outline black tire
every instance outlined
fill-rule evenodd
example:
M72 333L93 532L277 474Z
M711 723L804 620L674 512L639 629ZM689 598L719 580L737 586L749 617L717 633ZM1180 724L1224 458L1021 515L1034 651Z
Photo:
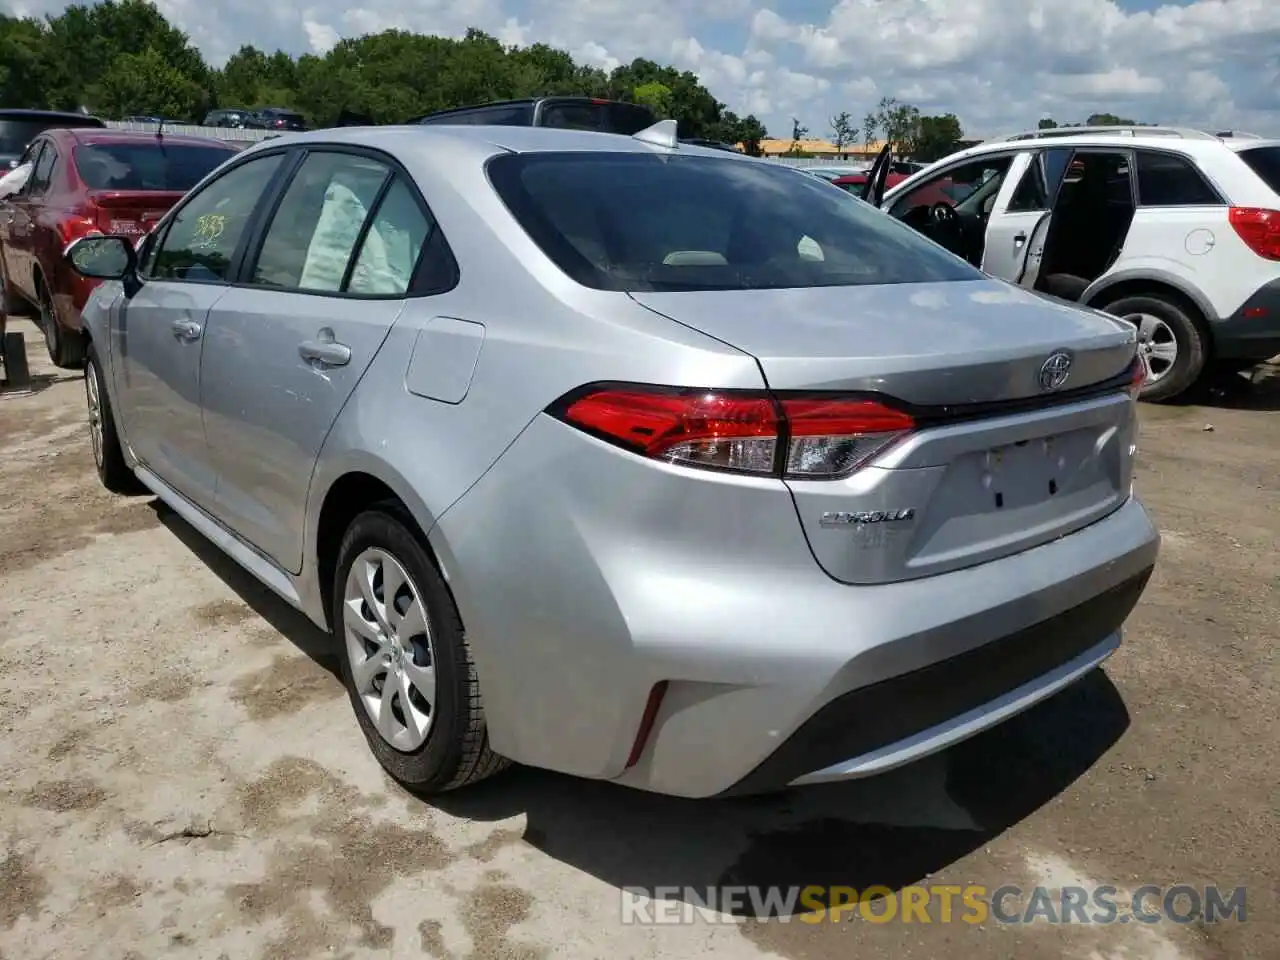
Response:
M380 504L357 516L348 528L340 547L333 588L332 623L343 677L353 709L370 748L382 767L400 783L418 793L438 793L476 783L506 768L510 761L490 751L478 679L458 611L440 573L414 532L412 521L398 503ZM407 572L423 602L432 632L437 701L433 706L433 721L424 743L413 752L402 752L382 737L360 698L346 644L343 610L346 579L355 559L369 547L388 552Z
M1148 314L1164 322L1171 329L1177 345L1177 355L1173 365L1162 378L1142 389L1140 399L1151 402L1169 401L1183 394L1198 382L1209 358L1210 346L1207 331L1185 306L1173 298L1157 293L1124 297L1105 305L1103 309L1114 316L1125 318Z
M39 302L40 325L45 335L46 345L51 362L56 366L63 369L84 371L86 363L86 342L84 337L77 332L73 332L63 329L57 319L52 300L47 288L42 283L39 289L40 304Z
M110 401L99 359L91 345L88 351L85 374L86 403L91 412L93 391L97 391L100 427L100 450L95 450L95 464L101 483L110 492L125 495L141 494L147 491L125 460L116 427ZM91 445L93 441L92 413L90 415Z
M12 388L24 388L31 381L24 337L20 331L4 332L3 341L3 364L6 384Z

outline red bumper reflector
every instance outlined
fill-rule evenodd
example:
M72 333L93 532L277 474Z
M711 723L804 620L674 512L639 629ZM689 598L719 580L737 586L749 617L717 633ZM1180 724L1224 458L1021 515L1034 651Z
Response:
M642 755L668 687L668 681L663 680L654 685L649 694L633 746L625 766L628 769L634 766Z

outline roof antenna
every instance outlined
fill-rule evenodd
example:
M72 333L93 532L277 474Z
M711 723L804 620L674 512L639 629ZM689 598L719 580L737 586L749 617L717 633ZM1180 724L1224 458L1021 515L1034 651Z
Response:
M646 143L669 149L678 148L677 121L673 119L664 119L634 134L633 138Z

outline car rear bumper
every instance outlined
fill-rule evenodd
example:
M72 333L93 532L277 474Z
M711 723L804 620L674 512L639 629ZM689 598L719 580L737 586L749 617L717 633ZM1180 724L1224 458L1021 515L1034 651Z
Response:
M429 535L456 598L480 677L492 747L519 762L688 798L765 791L792 784L865 776L945 747L1034 704L1102 661L1119 643L1119 627L1137 601L1157 557L1159 536L1136 498L1085 529L1022 553L937 576L874 586L845 586L824 574L807 547L792 501L781 482L707 474L645 462L540 416ZM627 766L651 692L660 683L666 690L637 762Z
M1280 278L1263 285L1231 315L1218 321L1213 328L1215 353L1220 359L1264 361L1280 354Z

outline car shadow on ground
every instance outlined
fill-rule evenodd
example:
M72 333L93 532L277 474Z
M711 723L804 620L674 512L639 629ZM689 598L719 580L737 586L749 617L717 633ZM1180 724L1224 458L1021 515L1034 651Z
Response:
M443 811L480 822L526 815L523 839L546 854L621 889L673 887L666 899L685 899L686 892L740 886L760 888L853 887L860 891L877 884L895 890L927 879L1044 806L1088 770L1127 730L1129 717L1118 691L1100 669L1027 713L943 753L877 777L753 798L695 801L656 796L610 784L520 768L465 790L423 800ZM755 907L746 901L740 914L750 915ZM793 911L813 909L811 904L793 904Z
M335 676L339 677L339 665L331 637L319 629L302 613L277 596L207 539L162 501L154 499L151 504L159 521L254 611L302 652Z
M519 766L465 790L417 800L453 817L496 823L523 815L526 819L521 840L549 856L620 889L672 888L670 898L727 886L769 888L884 886L894 890L925 880L1040 809L1085 773L1124 734L1130 718L1118 691L1100 669L1035 708L941 754L873 778L747 798L695 801L664 796ZM302 652L337 675L337 655L328 636L248 574L163 503L153 501L159 520L233 591ZM812 910L813 902L791 905L795 910Z
M1246 373L1233 373L1207 379L1204 383L1198 385L1178 400L1184 405L1192 404L1206 407L1258 411L1280 411L1280 365L1269 363L1260 366Z
M64 373L54 374L41 374L30 374L26 382L20 385L11 383L0 376L0 400L22 397L28 397L41 392L56 383L69 379L75 379L79 374L68 375Z

